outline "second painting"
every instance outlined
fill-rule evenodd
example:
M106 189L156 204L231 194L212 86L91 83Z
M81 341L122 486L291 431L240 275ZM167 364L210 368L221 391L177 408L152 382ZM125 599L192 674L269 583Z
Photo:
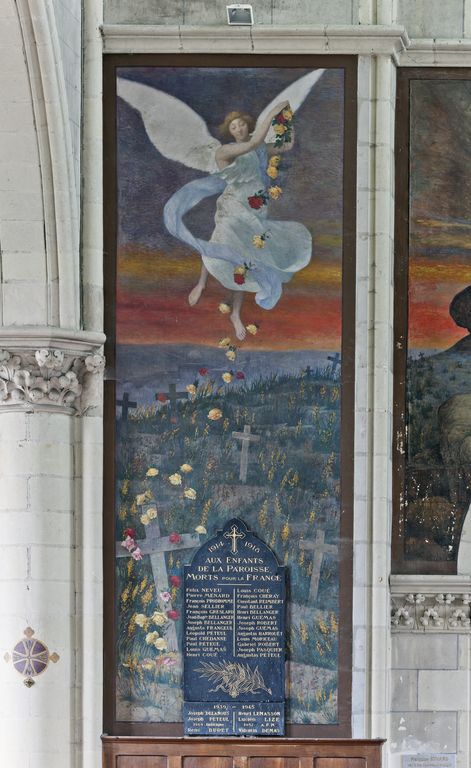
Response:
M287 721L294 726L337 726L349 730L349 598L352 452L354 169L355 69L348 60L326 68L309 61L288 65L270 60L251 67L223 63L183 66L176 58L157 65L114 62L108 82L116 92L112 176L114 221L108 228L108 249L114 264L111 296L116 372L113 476L115 507L113 546L116 557L114 589L115 720L136 723L179 723L182 718L181 676L182 570L198 546L234 515L244 520L288 568Z

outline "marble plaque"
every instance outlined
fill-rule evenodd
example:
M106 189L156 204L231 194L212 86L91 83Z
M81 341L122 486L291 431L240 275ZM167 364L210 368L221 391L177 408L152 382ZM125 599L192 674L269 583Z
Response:
M456 755L454 754L440 753L442 754L412 754L403 756L403 768L455 768L456 764Z
M184 735L242 736L267 735L284 735L285 592L285 567L280 566L272 550L249 530L243 521L234 517L195 553L191 565L184 567Z

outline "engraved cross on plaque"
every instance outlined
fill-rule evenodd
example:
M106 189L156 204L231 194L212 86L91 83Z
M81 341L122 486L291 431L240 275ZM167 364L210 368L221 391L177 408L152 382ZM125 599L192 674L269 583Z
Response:
M224 533L224 537L232 539L232 552L237 554L237 548L238 544L237 540L245 538L245 534L238 529L236 525L233 525L232 528Z
M336 545L330 545L325 543L325 532L321 530L317 530L315 539L314 541L301 539L299 543L300 549L313 551L312 571L309 595L309 601L316 601L319 587L322 564L325 554L329 554L337 557L338 549Z
M160 598L159 593L167 589L168 581L165 553L168 552L199 547L200 541L199 534L181 533L181 540L177 543L172 543L168 536L161 536L158 516L146 526L146 539L136 540L136 545L140 548L142 555L149 555L156 592L156 597L160 609L164 614L173 608L170 602L165 602ZM165 637L170 651L178 651L175 623L170 620L165 632ZM131 557L132 553L123 548L120 542L116 542L116 558ZM139 507L140 513L146 513L148 509L155 508L155 503L150 502ZM158 506L162 511L162 505Z
M250 443L254 443L260 441L260 436L251 434L251 429L250 425L244 425L244 432L232 432L232 436L234 439L241 440L242 445L241 450L240 469L239 478L244 484L247 480L249 450Z

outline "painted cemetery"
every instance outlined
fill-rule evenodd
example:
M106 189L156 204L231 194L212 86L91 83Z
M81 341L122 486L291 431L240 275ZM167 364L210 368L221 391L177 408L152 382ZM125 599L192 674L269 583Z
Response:
M181 682L182 572L197 547L232 515L238 515L274 550L281 564L288 565L290 602L288 614L287 677L288 718L295 723L335 723L337 715L337 686L339 479L339 428L340 406L339 354L323 367L307 367L294 374L262 376L248 383L242 370L222 375L200 365L187 387L180 390L174 384L155 392L155 405L141 406L124 391L118 400L117 423L119 442L117 541L116 545L119 612L118 645L118 714L120 719L140 721L181 721ZM220 349L222 360L228 350Z

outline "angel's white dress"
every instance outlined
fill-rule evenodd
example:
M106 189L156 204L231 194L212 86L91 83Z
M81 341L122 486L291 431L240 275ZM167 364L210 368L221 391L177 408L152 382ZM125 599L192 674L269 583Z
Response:
M198 250L209 273L213 276L227 289L254 292L257 304L266 309L271 309L278 301L282 292L282 284L289 281L294 273L306 266L311 258L312 243L310 234L304 225L296 222L275 220L268 217L268 205L255 210L249 205L249 198L266 189L269 184L276 184L266 176L267 158L266 147L240 156L230 165L208 177L191 182L176 193L167 203L164 214L166 226L172 234ZM202 199L220 191L216 204L215 227L209 242L195 237L183 224L183 215ZM243 285L234 282L234 268L245 264L248 268ZM255 235L264 236L264 247L259 249L252 243Z

